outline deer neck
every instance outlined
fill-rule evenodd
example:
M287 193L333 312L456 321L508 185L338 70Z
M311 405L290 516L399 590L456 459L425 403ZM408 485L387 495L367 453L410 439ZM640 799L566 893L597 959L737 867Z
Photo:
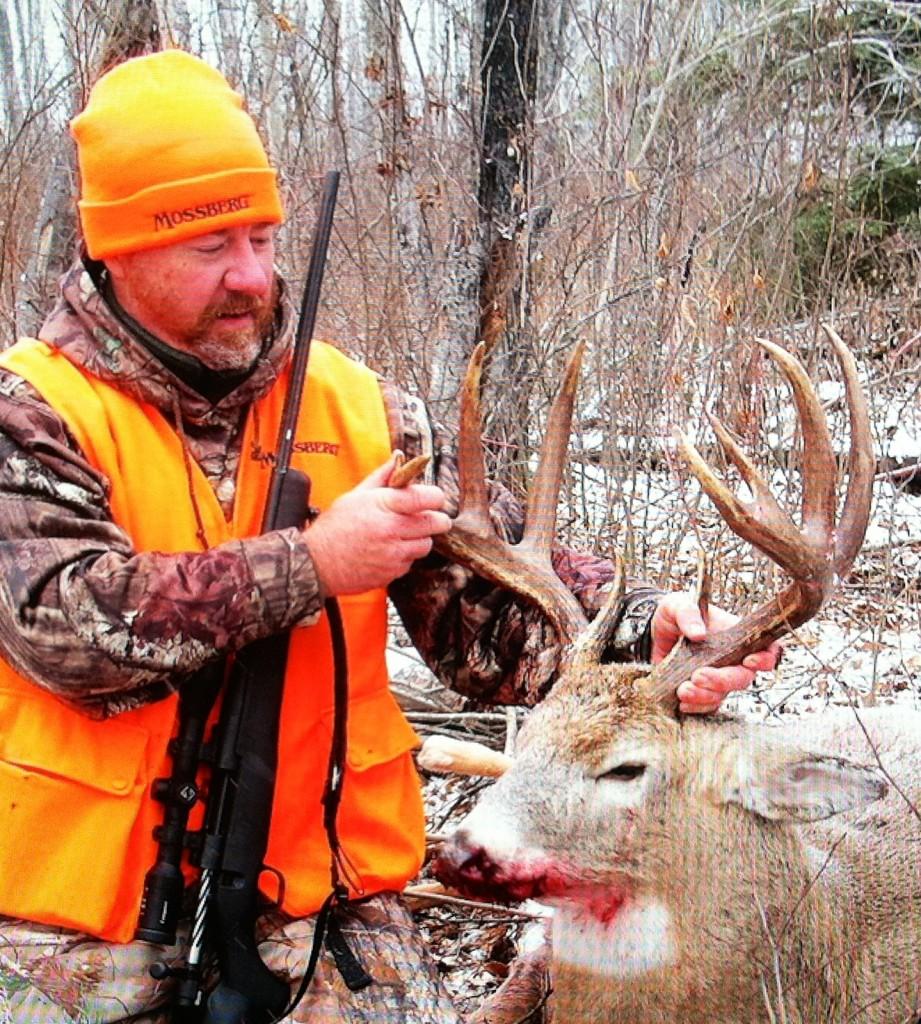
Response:
M662 986L669 990L674 988L674 972L678 954L671 912L659 899L630 897L612 914L600 917L580 907L565 905L555 910L553 922L553 982L555 1017L577 1024L658 1024L659 1020L649 1008L664 1004L673 1008L677 991L661 991ZM669 1015L661 1018L662 1024L675 1018Z
M607 921L576 909L558 908L553 921L553 984L555 1012L570 1024L695 1024L773 1024L779 1019L791 1024L816 1024L847 1019L845 1011L853 1006L847 993L835 989L826 966L842 953L825 921L816 920L814 906L803 909L809 920L799 921L778 943L779 963L796 965L791 976L777 975L778 962L757 939L752 947L742 935L727 935L719 944L725 955L725 963L712 965L701 962L704 932L696 929L693 940L664 901L651 897L636 900L630 899Z

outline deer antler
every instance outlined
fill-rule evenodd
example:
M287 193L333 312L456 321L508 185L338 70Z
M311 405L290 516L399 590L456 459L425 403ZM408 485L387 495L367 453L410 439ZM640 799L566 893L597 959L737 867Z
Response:
M850 567L863 540L869 518L874 464L868 411L852 355L835 331L823 325L843 370L849 414L851 442L848 489L840 521L836 526L836 464L824 411L800 361L767 340L758 342L784 373L791 387L804 436L802 525L798 528L772 495L764 479L717 418L709 417L720 445L751 491L754 499L746 503L735 496L683 435L678 448L731 529L782 567L793 580L784 590L726 630L711 634L701 644L680 644L637 685L651 698L675 707L677 686L699 667L732 665L812 618ZM462 395L459 447L460 508L451 530L434 541L439 552L531 602L548 617L563 643L571 645L570 664L589 668L600 661L624 593L623 561L616 555L616 574L609 599L591 624L575 597L556 575L550 556L582 347L575 348L566 369L563 385L552 406L538 468L528 500L524 535L517 545L500 538L491 522L481 441L480 382L484 350L480 344L471 357Z
M851 444L847 493L840 521L836 526L836 465L824 412L802 364L794 357L769 341L758 342L782 370L790 385L802 427L804 441L802 523L799 530L771 494L765 481L716 417L709 418L724 453L737 468L754 496L752 502L741 502L715 474L686 437L680 437L679 450L731 529L782 567L793 580L784 591L752 611L726 631L711 634L702 644L681 645L644 680L642 689L653 698L674 704L676 687L698 667L732 665L812 618L850 567L863 540L869 518L874 462L867 404L858 381L855 360L841 339L830 327L822 325L843 369L850 423Z
M567 365L562 386L551 408L537 471L529 493L524 531L521 541L513 545L498 536L489 515L487 485L481 441L480 383L485 346L477 346L470 360L462 393L458 461L460 481L460 508L449 532L435 539L436 550L499 585L524 597L547 616L563 643L571 643L589 622L579 602L554 571L551 561L551 546L555 535L556 509L566 455L575 391L584 346L577 345Z

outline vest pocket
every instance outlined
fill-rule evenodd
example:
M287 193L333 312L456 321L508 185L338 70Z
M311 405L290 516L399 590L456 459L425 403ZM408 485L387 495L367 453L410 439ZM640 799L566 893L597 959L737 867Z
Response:
M348 713L348 737L347 760L349 767L360 772L394 759L418 746L420 739L403 714L389 689L381 689L366 697L350 702ZM333 720L330 716L329 725L331 730Z
M389 690L385 689L353 703L349 709L349 738L346 775L339 821L341 839L348 862L354 869L351 880L358 895L402 888L418 871L424 851L424 818L420 785L411 752L419 743L418 737L403 715Z
M19 692L0 692L0 841L5 871L0 879L0 913L102 935L115 913L131 834L146 788L145 763L147 733L134 725L114 719L102 722L91 720L51 698Z

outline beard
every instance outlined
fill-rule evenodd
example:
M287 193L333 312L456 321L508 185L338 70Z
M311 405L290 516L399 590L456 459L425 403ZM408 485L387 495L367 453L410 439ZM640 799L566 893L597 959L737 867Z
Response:
M187 335L185 348L209 368L220 371L242 371L250 368L259 356L272 330L278 293L277 284L273 284L270 295L263 299L248 295L232 295L208 306ZM242 316L249 318L250 322L244 326L229 327L228 319Z

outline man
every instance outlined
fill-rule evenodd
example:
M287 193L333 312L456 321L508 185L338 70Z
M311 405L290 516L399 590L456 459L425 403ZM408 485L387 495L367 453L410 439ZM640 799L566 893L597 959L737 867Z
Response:
M176 725L178 691L197 684L195 672L259 638L293 629L280 742L280 764L267 862L285 875L284 903L261 920L263 958L279 975L295 980L303 973L315 915L329 888L329 853L319 814L332 717L331 665L323 599L340 597L346 626L350 675L349 754L339 826L353 900L338 917L376 984L354 995L343 986L332 960L323 959L300 1012L309 1020L453 1021L458 1019L397 893L419 867L423 849L423 813L410 752L416 740L389 693L384 657L388 592L422 653L445 680L484 701L535 702L552 682L556 637L535 611L431 553L433 537L448 530L456 488L454 460L419 404L322 343L314 344L294 464L309 474L319 515L305 527L258 535L290 355L292 327L286 287L274 272L274 233L283 216L274 173L240 99L217 72L189 54L171 51L128 61L101 78L72 128L79 149L84 255L62 281L61 299L35 340L23 340L0 356L0 651L0 1001L13 1021L158 1020L170 983L152 980L146 968L175 953L133 941L143 881L157 851L152 832L163 813L149 789L169 768L167 745ZM643 589L629 592L613 646L616 657L662 656L681 635L699 640L706 630L692 601ZM679 691L685 710L708 710L776 659L772 650L731 668L702 670ZM610 566L563 549L556 556L558 572L591 613L598 609ZM435 454L434 481L397 489L388 486L395 451ZM520 531L521 511L507 493L494 488L495 514L512 538ZM714 609L714 625L731 620Z

